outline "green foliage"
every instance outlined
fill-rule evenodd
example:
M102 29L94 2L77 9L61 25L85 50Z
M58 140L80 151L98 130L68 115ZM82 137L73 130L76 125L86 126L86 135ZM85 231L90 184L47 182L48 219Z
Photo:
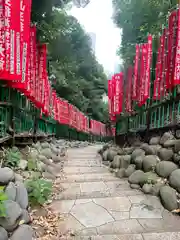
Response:
M147 36L149 32L154 35L158 35L161 32L162 24L165 24L167 15L169 10L175 6L176 6L177 2L176 0L118 0L113 0L114 14L114 21L118 27L122 29L122 42L120 47L118 53L124 61L124 66L128 65L133 62L134 57L135 53L135 43L141 43L147 40Z
M0 217L6 217L6 210L4 205L4 201L8 199L7 195L4 193L4 186L0 186Z
M40 2L34 0L33 3L32 20L36 23L38 31L38 37L41 42L48 42L48 56L50 60L49 69L50 78L53 86L56 90L59 96L67 100L85 113L90 115L97 120L106 121L107 115L107 106L102 101L102 95L107 92L107 78L101 65L97 61L91 49L91 44L89 36L87 35L82 27L77 20L77 19L72 16L68 15L62 7L61 1L51 0L44 0ZM66 4L72 1L62 1ZM55 75L55 79L51 77Z
M33 171L37 170L37 165L36 161L32 160L34 159L29 158L28 161L28 166L27 164L28 171Z
M22 157L20 152L18 151L20 150L8 149L7 149L5 153L5 157L4 164L6 167L13 167L13 168L17 167L20 161L21 157Z
M28 192L29 200L32 205L42 205L46 202L47 202L50 196L51 196L52 190L52 183L43 179L33 179L26 181L26 185Z

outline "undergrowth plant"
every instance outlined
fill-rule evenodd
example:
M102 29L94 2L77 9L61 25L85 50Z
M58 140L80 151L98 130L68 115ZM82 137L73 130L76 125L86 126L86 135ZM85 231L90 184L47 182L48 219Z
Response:
M27 167L29 171L36 171L37 169L37 165L36 161L32 160L34 159L29 158L28 160L28 164Z
M29 200L31 205L42 205L49 200L50 197L52 192L52 183L49 181L42 179L35 179L37 178L29 180L26 181L26 185L28 192Z
M4 166L9 167L13 167L13 168L18 166L19 162L20 162L21 158L22 157L20 152L18 151L14 151L11 149L7 149L5 153Z
M4 186L0 186L0 217L6 217L6 211L4 203L4 201L8 199L8 198L4 191Z

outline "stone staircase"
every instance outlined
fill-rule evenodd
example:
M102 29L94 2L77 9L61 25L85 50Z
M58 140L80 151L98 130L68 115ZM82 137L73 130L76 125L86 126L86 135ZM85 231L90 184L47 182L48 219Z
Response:
M56 212L61 214L64 218L59 227L63 237L59 239L68 240L72 239L77 240L149 240L173 240L180 239L180 217L173 215L163 208L158 198L153 196L144 195L141 191L130 189L127 179L119 179L109 173L107 168L101 164L101 158L96 154L100 146L90 146L85 148L73 149L68 150L68 158L65 163L64 170L65 178L60 182L65 191L60 193L57 200L52 203L52 209Z

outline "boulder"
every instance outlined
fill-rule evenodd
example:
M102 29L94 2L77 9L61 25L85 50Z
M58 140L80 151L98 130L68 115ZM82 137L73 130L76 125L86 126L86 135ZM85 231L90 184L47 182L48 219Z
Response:
M22 176L19 174L15 173L15 181L18 181L23 182L23 176Z
M0 240L8 240L8 233L7 232L4 228L0 227Z
M139 184L142 186L147 183L148 184L156 184L157 183L159 179L158 175L152 172L147 172L145 173L144 173L143 177L140 181Z
M42 155L38 155L40 156L38 157L40 161L47 165L51 165L52 164L51 160L46 157Z
M143 157L145 156L145 151L141 149L136 149L132 152L131 159L132 159L132 163L134 163L134 160L137 159L135 158L140 156Z
M151 145L152 150L153 148L154 154L152 155L158 155L159 150L163 147L160 145Z
M160 188L160 195L161 201L164 207L165 208L169 211L170 211L174 210L178 208L177 198L176 191L172 188L168 186L164 186Z
M41 155L45 156L47 159L51 159L52 157L52 152L50 148L45 148L47 149L43 149L41 152Z
M140 189L141 188L139 184L130 184L130 187L133 189Z
M131 155L124 155L120 157L120 168L124 168L127 169L130 164L131 160Z
M153 186L152 184L144 184L142 188L142 191L146 194L150 194Z
M152 137L149 142L150 145L158 145L160 141L160 137L158 136L154 137Z
M155 155L147 155L149 156L145 156L143 162L143 170L146 172L150 172L148 171L154 170L157 164L158 163L160 162L159 158Z
M169 178L169 182L170 186L174 188L180 193L180 169L176 169L178 170L173 171L170 176Z
M175 146L175 144L177 140L175 140L171 139L173 140L168 140L164 143L164 147L167 148L169 148Z
M17 187L16 196L16 201L20 206L23 209L27 209L28 205L28 195L27 190L25 186L22 182L16 182L16 189Z
M111 164L112 168L116 168L114 169L119 168L120 168L121 162L120 163L121 159L121 156L117 156L119 155L115 156L113 161L112 162L112 166Z
M137 169L141 170L142 168L143 161L145 156L139 156L135 158L134 162L136 166Z
M48 172L44 172L42 175L43 175L43 178L51 180L55 180L56 178L57 177L52 174Z
M146 155L154 155L155 153L155 151L152 146L147 144L148 143L144 143L143 145L142 143L141 149L144 150Z
M109 148L107 155L107 160L111 162L113 161L115 156L117 155L117 151L110 149Z
M129 148L124 148L122 152L122 155L131 155L134 150L134 147L127 147Z
M59 149L53 146L52 148L51 146L51 150L53 154L58 155L60 151L59 150Z
M10 182L6 188L5 190L5 194L6 194L9 200L15 201L16 199L16 187L14 183L12 182Z
M130 177L128 179L129 183L134 184L138 184L143 181L144 177L144 172L140 170L138 170L136 171L130 175Z
M50 147L48 142L45 142L41 143L42 150L43 149L45 149Z
M153 185L151 190L151 194L155 196L159 196L160 190L163 185L164 187L164 183L158 182L157 183Z
M22 212L21 216L20 217L20 221L23 221L24 224L27 224L31 222L31 219L29 214L27 210L23 209Z
M177 139L180 139L180 130L178 130L180 129L176 130L175 135Z
M125 170L126 169L122 168L118 170L115 175L117 176L115 177L121 178L125 177Z
M10 168L6 167L2 168L0 168L0 184L7 184L11 181L13 181L15 177L14 173Z
M25 160L21 159L19 163L18 164L18 168L22 170L25 170L27 168L28 164L29 163Z
M164 145L164 143L168 140L174 139L174 137L172 133L170 132L165 132L161 138L160 140L160 144L163 145Z
M44 172L45 171L45 167L47 165L43 163L44 162L38 161L37 162L37 170L41 172Z
M65 159L65 158L58 155L54 155L53 154L52 159L54 163L59 163L64 161Z
M125 171L125 177L129 177L134 171L135 173L136 167L134 164L130 164L132 165L129 165L127 169Z
M4 205L6 213L6 217L1 218L0 216L0 224L2 227L8 231L13 231L17 226L19 222L18 221L18 220L22 213L22 211L19 205L15 202L11 200L6 200L5 202L4 200Z
M31 227L28 225L22 224L24 225L21 225L15 230L10 239L11 240L32 240L33 238L33 232L32 227Z
M174 149L175 153L178 153L180 150L180 140L176 140L175 143Z
M173 156L173 154L174 154L172 149L161 148L159 151L158 155L162 161L171 161Z
M173 156L173 162L177 163L177 165L180 161L180 155L176 153L174 153Z
M159 163L156 166L156 171L159 176L166 178L168 178L171 173L175 170L179 168L178 167L175 163L168 161L163 161Z
M108 157L107 159L108 155L108 150L107 150L105 151L104 151L102 155L103 161L108 161Z

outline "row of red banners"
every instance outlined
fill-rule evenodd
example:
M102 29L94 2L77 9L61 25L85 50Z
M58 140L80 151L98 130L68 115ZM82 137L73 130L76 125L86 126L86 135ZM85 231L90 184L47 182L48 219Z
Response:
M151 81L152 53L153 38L151 34L148 35L147 43L140 44L136 44L136 49L135 53L134 66L129 66L126 72L122 73L116 74L108 82L109 113L112 121L116 121L116 115L126 112L130 114L133 113L133 100L140 107L145 104L150 97ZM159 39L159 45L157 54L155 74L155 78L153 82L153 100L160 100L166 96L176 85L180 84L180 8L171 12L168 19L168 27L162 29L162 34Z
M52 117L61 124L64 124L83 132L98 135L106 136L109 134L106 130L105 124L94 120L90 120L90 127L88 118L74 106L57 96L56 92L52 88L48 79L47 66L47 46L38 42L36 36L36 26L31 24L31 8L32 0L0 0L0 80L6 80L9 86L16 89L25 95L37 108L41 109L42 114Z

